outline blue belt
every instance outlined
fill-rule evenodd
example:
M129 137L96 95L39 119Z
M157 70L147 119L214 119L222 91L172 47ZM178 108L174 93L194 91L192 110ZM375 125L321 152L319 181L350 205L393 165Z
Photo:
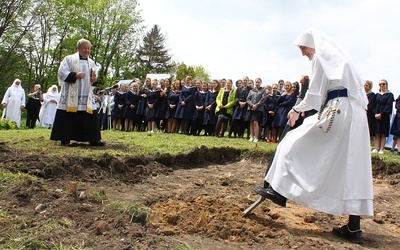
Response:
M339 97L348 97L348 92L346 88L343 89L337 90L335 90L329 91L327 97L326 102L327 102L332 99Z

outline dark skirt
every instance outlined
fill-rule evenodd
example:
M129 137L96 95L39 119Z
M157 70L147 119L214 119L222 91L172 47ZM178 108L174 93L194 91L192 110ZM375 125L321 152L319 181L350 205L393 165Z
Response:
M71 112L66 112L65 110L61 110L57 109L50 139L58 141L66 141L74 140L79 142L92 141L97 141L101 140L101 136L97 110L93 110L93 114L86 113L85 111Z
M377 134L385 135L386 137L389 135L390 127L390 116L386 114L382 114L381 120L377 120L374 116L372 123L371 135L374 136Z
M237 106L235 110L234 111L232 119L235 120L244 120L247 112L247 105L246 105L242 108L239 107L241 106Z
M166 113L165 119L175 119L174 116L175 118L176 107L176 105L174 109L171 109L169 106Z
M270 114L266 112L263 112L263 116L262 121L260 125L262 127L272 127L275 116Z
M145 113L145 120L148 121L153 121L157 120L156 114L158 109L154 108L148 108L147 106Z
M255 111L251 110L247 110L246 114L245 121L258 121L260 124L262 121L262 111L256 110Z
M134 107L136 108L132 108L128 106L125 109L123 118L125 119L137 121L138 120L137 117L138 117L137 112L137 106Z

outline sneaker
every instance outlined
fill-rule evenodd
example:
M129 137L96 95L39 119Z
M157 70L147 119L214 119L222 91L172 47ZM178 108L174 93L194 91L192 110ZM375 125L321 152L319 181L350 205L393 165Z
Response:
M370 152L374 154L379 152L378 151L377 149L376 149L374 149Z
M353 243L362 245L364 242L363 236L361 230L351 231L349 230L348 225L345 225L341 227L334 227L332 231L334 235L344 238L348 240Z
M253 142L258 142L258 138L254 138Z
M252 137L250 137L249 141L248 139L249 142L253 142L254 138Z
M382 155L383 153L384 155L384 151L383 150L379 150L378 154Z

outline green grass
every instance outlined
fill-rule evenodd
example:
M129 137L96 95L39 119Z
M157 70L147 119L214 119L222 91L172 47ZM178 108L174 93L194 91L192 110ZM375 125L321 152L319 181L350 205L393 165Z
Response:
M201 136L192 136L177 134L158 133L150 134L146 132L135 132L109 131L111 130L102 131L102 139L108 144L105 148L100 147L95 149L83 146L73 147L61 147L59 142L50 140L51 129L36 128L34 129L23 129L2 131L0 134L0 142L4 142L17 151L23 151L29 154L44 154L52 156L77 155L84 157L95 157L107 153L116 156L152 155L168 153L172 155L176 155L180 153L188 153L196 148L203 146L210 148L230 147L245 151L260 152L274 151L276 144L262 142L256 143L249 142L245 139L233 138L220 138Z
M17 173L12 173L6 170L4 170L0 168L0 192L1 192L6 189L9 185L17 185L22 182L26 180L36 180L37 178L31 175L19 172Z
M150 213L150 209L138 203L134 202L133 202L129 204L125 204L124 202L118 201L111 201L110 203L113 209L114 209L119 212L127 214L130 216L130 222L140 223L144 225L147 221L149 218Z

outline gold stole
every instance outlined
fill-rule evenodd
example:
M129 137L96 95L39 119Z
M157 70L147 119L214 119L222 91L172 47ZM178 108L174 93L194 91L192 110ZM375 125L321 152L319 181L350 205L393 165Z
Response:
M79 84L76 82L80 80L78 78L75 83L69 84L68 93L67 103L67 107L66 111L69 112L77 112L78 108L78 98ZM77 53L72 56L72 62L71 71L74 72L79 72L80 70L80 60L79 53ZM90 86L88 95L86 112L90 114L93 114L93 106L92 108L93 95L92 86ZM94 67L94 65L90 65L93 63L92 62L88 57L88 62L89 70Z

